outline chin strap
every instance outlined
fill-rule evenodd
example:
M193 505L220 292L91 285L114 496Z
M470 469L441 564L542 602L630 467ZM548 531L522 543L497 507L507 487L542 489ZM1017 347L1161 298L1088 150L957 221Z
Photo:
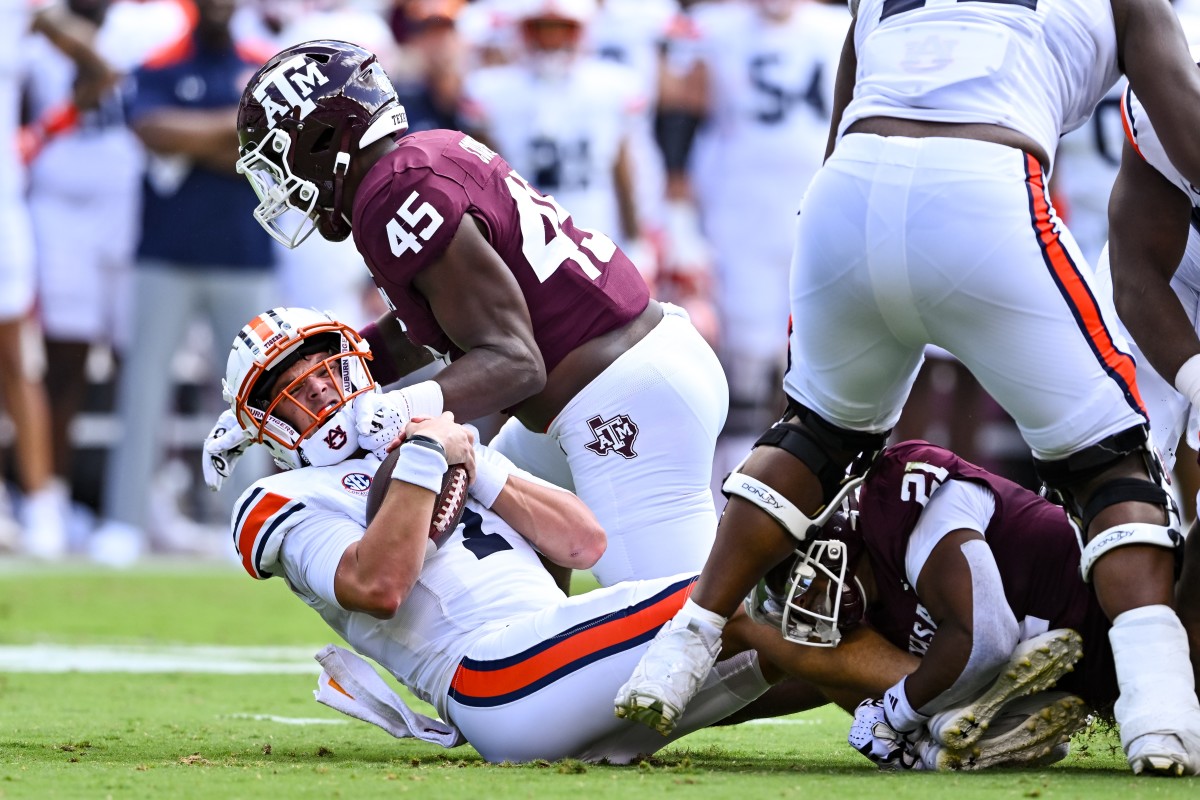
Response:
M319 212L316 221L317 227L323 238L329 241L343 241L351 234L351 227L342 209L344 194L344 182L349 170L351 155L348 148L350 133L350 125L343 125L339 150L335 158L333 173L333 190L332 205L329 210Z

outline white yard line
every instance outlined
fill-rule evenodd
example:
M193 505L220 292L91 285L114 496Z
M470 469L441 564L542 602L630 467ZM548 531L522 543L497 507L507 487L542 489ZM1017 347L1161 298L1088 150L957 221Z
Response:
M164 646L120 645L76 645L37 644L17 646L11 645L0 646L0 672L47 673L81 672L92 673L202 673L225 674L318 674L321 668L312 657L318 647L253 647L168 645Z
M308 725L339 725L348 724L350 720L338 719L314 718L297 718L260 714L231 714L224 717L231 719L262 721L269 721L289 725L303 726Z

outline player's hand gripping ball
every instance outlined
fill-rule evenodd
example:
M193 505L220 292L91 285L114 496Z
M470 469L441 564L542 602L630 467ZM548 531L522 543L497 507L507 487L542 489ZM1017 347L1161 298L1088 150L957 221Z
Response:
M468 471L460 464L453 464L448 468L443 479L442 487L436 498L429 533L430 540L438 547L450 536L461 520L465 507L468 494ZM377 470L367 497L366 519L368 526L377 513L387 492L393 483L391 476L400 452L399 446L388 454Z

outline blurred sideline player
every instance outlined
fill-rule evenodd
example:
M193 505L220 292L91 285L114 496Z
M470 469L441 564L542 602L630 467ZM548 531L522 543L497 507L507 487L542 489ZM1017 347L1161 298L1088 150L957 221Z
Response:
M22 531L18 543L7 510L7 492L0 489L0 548L18 545L31 556L50 559L62 556L66 549L66 535L62 512L62 494L53 480L53 451L49 407L44 385L24 351L23 333L34 303L36 278L33 239L24 196L24 172L18 156L19 80L27 44L21 40L32 31L44 35L79 67L80 77L75 90L89 104L112 84L114 74L92 48L95 26L53 3L20 1L4 3L0 10L0 243L0 379L0 393L15 430L16 472L22 493Z
M583 226L617 234L617 245L629 249L641 236L632 171L631 138L636 121L645 114L647 99L640 81L629 67L598 58L582 49L585 33L596 11L595 0L516 0L506 8L520 43L512 62L470 70L464 80L464 114L467 130L500 153L541 193L551 196Z
M675 125L699 126L690 159L685 131L667 141L669 164L670 229L693 228L679 219L694 205L704 237L711 246L716 285L713 291L720 322L719 354L730 383L731 409L727 433L738 433L736 461L753 445L745 436L757 433L780 415L784 404L779 384L785 366L789 308L785 290L794 242L795 214L807 185L822 162L829 128L838 58L851 17L843 3L802 0L735 0L698 5L689 11L690 28L671 39L670 69L679 76L663 99L664 111ZM670 244L686 233L667 238Z
M87 362L93 347L120 353L129 341L131 270L138 234L144 152L124 117L127 94L120 82L98 97L96 108L81 109L76 105L73 90L78 68L43 36L29 40L30 54L24 70L25 103L32 119L22 130L22 154L29 168L29 212L34 234L39 296L38 311L46 344L46 380L51 412L54 460L63 514L67 513L75 447L70 428L84 402L88 383ZM94 49L116 73L124 76L156 53L186 37L195 20L195 8L183 0L128 1L70 0L68 10L97 26Z
M405 115L373 55L347 42L327 41L289 48L268 62L246 87L239 119L243 150L239 165L263 200L254 214L278 240L295 247L316 227L327 239L352 236L394 312L365 329L386 384L430 360L432 350L450 361L434 378L390 394L360 424L380 423L364 434L385 439L410 416L432 416L447 408L465 420L504 410L512 416L491 444L520 466L577 493L603 522L610 544L593 572L604 586L631 577L659 576L701 566L708 552L717 520L709 486L714 443L727 411L726 383L715 355L679 309L650 300L645 284L629 259L604 233L581 227L555 199L541 194L491 149L458 131L405 132ZM220 422L207 446L209 475L216 484L243 443ZM303 208L302 226L283 229L284 211Z
M1060 134L1082 124L1123 70L1161 121L1172 162L1200 183L1200 143L1189 133L1200 125L1200 80L1178 21L1166 0L1071 0L1050 4L861 0L843 51L827 158L802 201L791 280L793 330L785 385L790 408L725 486L731 494L712 553L689 602L658 638L615 700L616 710L666 730L688 701L692 674L703 674L717 651L716 634L753 585L832 511L879 454L902 409L928 343L943 346L962 361L1015 420L1043 479L1079 527L1089 579L1108 618L1121 695L1115 707L1126 757L1134 774L1200 773L1200 714L1183 625L1174 610L1174 564L1182 539L1174 502L1166 491L1126 344L1092 289L1092 273L1050 202L1046 180ZM931 41L954 44L950 59L923 49ZM1061 84L1035 80L1050 73L1063 76Z

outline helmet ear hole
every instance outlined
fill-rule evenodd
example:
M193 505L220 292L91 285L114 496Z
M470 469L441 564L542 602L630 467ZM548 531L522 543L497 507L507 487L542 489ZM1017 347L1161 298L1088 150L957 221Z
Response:
M335 133L334 129L330 127L325 127L316 138L309 152L315 154L325 152L329 150L333 141Z

